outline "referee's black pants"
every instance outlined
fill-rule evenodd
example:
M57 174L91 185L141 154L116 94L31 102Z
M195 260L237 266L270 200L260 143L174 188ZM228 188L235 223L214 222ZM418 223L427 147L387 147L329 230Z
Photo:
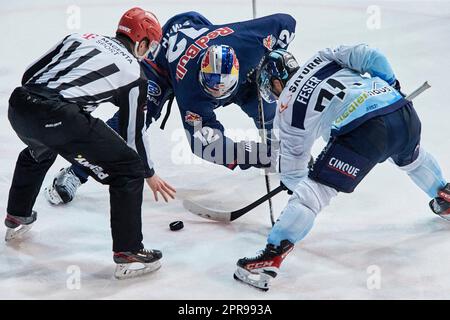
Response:
M136 152L127 145L125 141L103 122L82 111L77 105L46 98L30 91L20 86L14 90L9 101L8 117L13 128L19 137L28 147L20 153L16 164L8 201L7 212L12 215L21 216L30 216L37 196L46 173L55 160L58 153L69 162L83 165L92 177L101 183L109 185L111 214L111 226L114 252L125 251L136 251L142 248L141 213L142 198L144 179L144 169L141 160Z

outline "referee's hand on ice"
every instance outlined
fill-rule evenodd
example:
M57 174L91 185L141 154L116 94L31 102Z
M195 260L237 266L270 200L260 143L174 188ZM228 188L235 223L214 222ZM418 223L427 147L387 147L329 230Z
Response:
M175 188L170 185L158 176L158 175L155 174L151 177L146 179L146 181L148 185L153 192L155 200L156 201L158 201L158 194L159 192L167 203L169 199L169 197L175 200L175 195L176 191Z

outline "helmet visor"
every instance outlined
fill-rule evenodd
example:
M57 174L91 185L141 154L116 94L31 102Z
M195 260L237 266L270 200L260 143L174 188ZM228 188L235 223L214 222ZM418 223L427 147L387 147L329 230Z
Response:
M276 98L272 92L272 85L270 79L270 77L266 69L262 69L258 79L259 90L262 98L268 103L272 103L276 101Z
M206 93L213 97L217 99L224 99L229 97L232 95L238 84L238 77L234 75L226 75L211 73L206 73L200 72L200 82L202 86Z

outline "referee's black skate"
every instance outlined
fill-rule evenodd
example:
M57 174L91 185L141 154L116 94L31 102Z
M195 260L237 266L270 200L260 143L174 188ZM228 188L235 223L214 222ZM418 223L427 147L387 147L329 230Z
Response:
M271 244L267 244L265 249L258 256L251 258L243 258L238 260L237 264L237 268L234 274L234 278L261 290L266 291L269 289L270 281L277 276L280 266L285 257L293 250L294 244L287 240L282 240L279 247Z
M435 198L431 200L429 204L431 209L434 213L447 220L450 220L450 183L448 183L445 187L438 192L438 197Z
M78 187L82 184L80 180L71 169L70 167L61 169L59 173L55 177L51 186L46 187L44 190L44 194L46 198L51 204L56 205L72 201L75 196Z
M23 217L11 215L7 214L4 223L7 228L5 237L5 241L9 241L20 237L31 229L33 224L37 219L37 212L32 210L32 215L28 217Z
M134 277L149 273L158 270L161 266L160 258L162 258L162 252L154 249L150 250L142 249L137 252L114 252L114 261L117 265L114 276L118 279L125 279Z

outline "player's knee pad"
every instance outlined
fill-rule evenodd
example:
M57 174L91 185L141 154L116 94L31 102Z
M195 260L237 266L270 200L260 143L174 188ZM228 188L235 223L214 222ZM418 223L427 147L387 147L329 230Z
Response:
M329 204L331 199L339 193L335 189L321 184L306 177L297 185L288 203L273 228L268 238L268 242L277 245L283 240L287 239L293 243L303 239L312 227L316 216L323 208Z
M309 178L304 178L295 188L294 193L290 200L290 201L296 201L308 208L316 215L325 207L330 203L331 199L337 195L338 191L335 189L320 183Z
M424 163L430 155L421 147L419 147L419 150L416 159L407 165L401 166L397 165L393 159L392 158L388 159L393 163L400 169L407 172L412 171L413 171L424 164Z
M437 197L437 192L445 186L446 182L443 177L441 169L439 165L433 156L420 147L418 156L415 161L405 166L398 167L402 170L405 171L418 187L420 188L432 198Z

